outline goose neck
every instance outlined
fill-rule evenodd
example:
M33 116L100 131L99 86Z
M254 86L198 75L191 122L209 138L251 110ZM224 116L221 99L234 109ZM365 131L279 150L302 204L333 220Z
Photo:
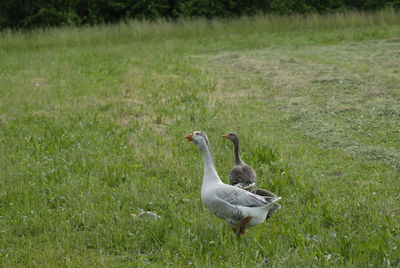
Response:
M240 157L239 152L239 141L238 139L234 139L233 141L234 147L234 153L235 161L235 165L239 165L243 163Z
M209 146L203 146L202 150L204 165L204 170L203 184L214 183L212 182L217 183L221 182L221 181L217 173L211 153L208 147Z

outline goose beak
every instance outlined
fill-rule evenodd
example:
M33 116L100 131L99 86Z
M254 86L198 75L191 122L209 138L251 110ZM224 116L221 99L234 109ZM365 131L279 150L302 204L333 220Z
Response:
M192 141L193 133L191 133L185 136L185 137L189 142Z
M223 134L225 135L221 135L223 136L221 137L228 138L228 134Z

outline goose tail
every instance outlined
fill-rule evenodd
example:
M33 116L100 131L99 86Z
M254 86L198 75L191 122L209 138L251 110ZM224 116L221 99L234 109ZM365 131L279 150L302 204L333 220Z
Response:
M275 210L280 208L280 205L276 203L280 200L281 200L281 197L276 197L267 201L270 201L265 205L264 209L267 210L275 209L274 210L275 212Z

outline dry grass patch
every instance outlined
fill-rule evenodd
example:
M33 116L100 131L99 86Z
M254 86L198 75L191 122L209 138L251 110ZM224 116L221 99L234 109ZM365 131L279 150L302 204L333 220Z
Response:
M368 161L383 161L389 163L400 160L400 156L393 145L392 141L395 137L400 120L396 115L400 112L400 96L397 91L398 86L393 82L399 80L390 75L380 75L394 72L400 61L400 54L393 53L399 49L390 42L383 41L375 42L371 42L350 44L338 46L329 46L308 48L299 50L290 48L286 50L279 48L270 48L250 52L218 55L210 57L209 61L220 66L217 76L224 77L223 81L217 80L217 86L216 97L234 103L239 103L254 97L265 101L265 104L281 110L291 127L300 131L305 135L320 140L322 148L339 148L356 157L360 157ZM388 138L387 142L382 143L380 136L383 130L375 131L383 125L394 132L383 134ZM240 89L244 80L235 77L246 77L248 84L245 89ZM231 93L224 93L223 88L232 88Z

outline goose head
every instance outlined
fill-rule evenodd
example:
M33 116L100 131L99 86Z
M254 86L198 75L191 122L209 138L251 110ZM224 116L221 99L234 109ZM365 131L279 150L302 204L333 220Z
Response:
M191 133L185 136L185 137L188 141L193 143L195 145L200 149L204 148L205 146L209 147L209 143L207 135L204 132L200 131L195 131Z
M222 137L232 140L233 142L238 140L238 135L235 133L229 132L231 133L224 134Z

